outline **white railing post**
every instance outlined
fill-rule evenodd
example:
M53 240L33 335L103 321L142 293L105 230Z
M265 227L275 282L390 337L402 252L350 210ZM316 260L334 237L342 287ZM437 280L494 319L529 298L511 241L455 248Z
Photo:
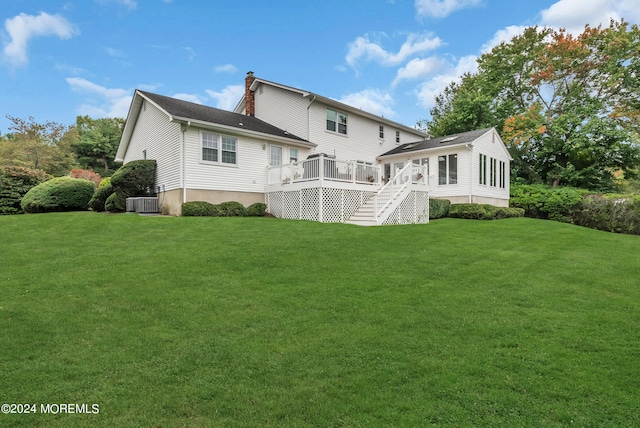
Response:
M318 156L318 164L319 162L318 171L319 176L318 178L322 181L324 178L324 155L320 154L322 155Z

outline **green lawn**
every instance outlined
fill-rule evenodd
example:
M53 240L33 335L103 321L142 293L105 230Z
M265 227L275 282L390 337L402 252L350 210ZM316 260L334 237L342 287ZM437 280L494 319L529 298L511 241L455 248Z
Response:
M424 225L361 228L356 226L263 218L179 218L83 213L0 216L0 403L58 403L99 404L99 414L0 414L0 426L47 427L92 426L118 427L235 426L414 426L605 427L640 426L640 237L607 233L554 222L521 218L493 221L443 219Z

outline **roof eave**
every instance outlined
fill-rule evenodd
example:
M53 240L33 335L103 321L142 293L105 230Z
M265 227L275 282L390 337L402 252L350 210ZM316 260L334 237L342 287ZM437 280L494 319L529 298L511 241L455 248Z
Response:
M185 117L171 116L171 121L183 124L196 125L204 128L224 130L233 133L237 133L249 135L257 137L261 139L270 140L275 140L281 142L306 148L315 148L317 145L313 143L302 140L278 136L257 131L209 122Z

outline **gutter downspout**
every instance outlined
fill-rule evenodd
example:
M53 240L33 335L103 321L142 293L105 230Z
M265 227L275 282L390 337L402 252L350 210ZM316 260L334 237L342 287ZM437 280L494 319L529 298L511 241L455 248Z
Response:
M310 108L312 104L316 99L316 97L317 96L313 95L311 100L307 108L307 141L311 142L310 141Z
M467 144L466 146L470 153L470 171L469 190L468 202L473 204L473 182L474 178L473 171L473 161L474 163L473 154L473 144Z
M187 198L186 173L186 133L191 126L191 122L188 120L186 126L181 126L182 134L182 154L181 152L182 160L182 178L181 176L182 184L182 202L185 203L187 202Z

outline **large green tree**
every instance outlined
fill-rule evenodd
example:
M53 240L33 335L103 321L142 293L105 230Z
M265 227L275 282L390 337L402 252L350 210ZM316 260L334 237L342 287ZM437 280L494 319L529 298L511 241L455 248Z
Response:
M13 132L2 138L0 145L0 166L13 166L24 167L35 170L42 170L54 176L65 175L73 168L78 165L75 154L71 148L77 138L73 128L54 122L38 123L31 117L24 119L7 115L6 117L13 123L8 128Z
M110 175L118 166L114 161L117 150L124 126L126 120L119 118L111 118L93 119L88 116L78 116L76 120L76 129L79 135L79 140L74 145L74 149L78 157L80 164L83 168L89 168L94 170L105 176Z
M603 189L612 186L614 173L621 170L631 175L636 170L640 161L639 133L640 129L640 28L613 20L607 28L586 26L583 33L575 37L562 30L534 27L528 28L509 42L504 42L479 58L477 73L463 75L460 82L452 83L438 96L427 125L429 132L437 136L491 126L496 127L514 157L513 176L525 181Z

